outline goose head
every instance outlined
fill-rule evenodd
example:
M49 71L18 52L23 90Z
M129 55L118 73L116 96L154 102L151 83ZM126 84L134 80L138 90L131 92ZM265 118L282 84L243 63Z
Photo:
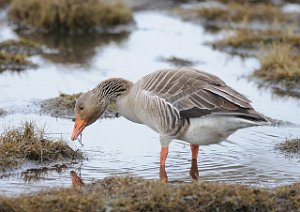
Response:
M93 89L81 95L77 101L75 105L75 122L72 135L71 136L71 140L75 141L85 128L93 123L103 114L109 104L116 102L116 99L120 96L127 95L131 88L133 83L127 80L120 78L112 78L102 82Z
M85 93L80 96L76 103L75 108L75 122L73 132L71 138L71 140L76 140L81 133L82 133L86 126L88 126L95 122L104 112L107 108L108 102L105 97L106 96L99 97L93 90Z

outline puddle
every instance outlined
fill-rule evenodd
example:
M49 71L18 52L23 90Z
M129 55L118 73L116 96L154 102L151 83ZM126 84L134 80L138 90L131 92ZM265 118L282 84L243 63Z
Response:
M249 82L246 76L259 66L258 61L253 58L244 59L219 52L204 44L214 39L214 35L207 33L201 26L186 22L159 12L140 11L135 13L136 29L130 33L103 41L100 36L96 38L86 38L81 41L65 41L61 38L52 41L47 38L34 37L35 41L54 49L68 49L70 56L56 55L56 59L40 55L29 58L40 67L18 73L12 72L4 72L0 74L0 107L6 111L8 115L0 117L0 129L9 126L19 126L23 121L34 120L38 126L46 126L47 131L52 136L62 137L68 140L70 145L75 148L81 147L89 159L68 167L59 172L51 170L45 174L40 174L38 181L27 181L22 178L22 173L31 173L32 169L40 168L33 165L12 171L11 176L7 173L0 173L0 193L11 196L58 186L71 187L70 171L80 171L82 179L86 183L112 175L132 174L149 179L159 179L159 155L160 149L159 136L147 127L133 123L122 118L112 119L103 119L88 127L83 134L83 148L78 142L74 143L69 139L74 123L69 119L54 118L47 115L40 115L40 109L35 102L59 96L59 92L71 94L82 92L92 88L101 81L109 77L123 77L133 81L155 70L170 67L166 62L156 59L173 57L187 59L191 61L201 61L201 63L194 63L194 67L217 75L234 88L241 92L253 101L253 105L257 110L270 117L295 123L296 126L274 126L250 128L240 130L220 144L201 147L199 155L199 170L201 180L237 183L258 186L270 187L297 182L300 178L299 158L288 158L274 150L274 145L288 138L293 138L300 135L299 118L300 113L299 100L295 98L287 98L273 97L271 89L259 89L254 82ZM170 151L167 161L166 169L170 181L190 181L189 172L191 155L189 145L175 140L170 146ZM1 40L13 38L15 35L7 25L1 24L2 29L0 35Z
M129 36L129 32L124 32L120 33L111 33L93 34L89 34L84 36L79 34L64 35L54 34L31 34L29 35L19 34L20 38L22 38L36 43L47 48L49 53L43 54L42 57L54 63L71 64L82 64L86 63L93 57L97 50L106 45L112 43L121 44Z

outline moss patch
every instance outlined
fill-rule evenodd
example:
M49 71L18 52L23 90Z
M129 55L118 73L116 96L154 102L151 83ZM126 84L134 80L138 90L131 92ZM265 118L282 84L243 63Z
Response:
M292 156L295 155L300 156L300 138L297 138L293 139L289 139L291 140L286 139L284 142L277 144L276 143L275 149L278 150L288 156Z
M4 171L8 168L13 168L23 164L30 161L39 163L46 162L51 162L59 160L72 160L78 158L83 158L82 153L75 151L70 147L61 139L52 139L46 136L44 130L38 129L30 122L25 122L23 126L19 128L11 129L6 131L0 135L0 170Z
M107 210L118 211L297 211L300 206L300 184L295 184L288 186L279 187L272 190L252 188L246 186L221 184L206 182L202 182L171 184L166 184L155 181L151 181L133 177L121 178L106 178L93 184L86 185L80 188L64 189L57 189L32 195L28 195L12 198L0 197L1 210L14 211L43 211L46 209L50 211L103 211Z
M133 19L131 10L119 1L108 2L110 1L88 0L84 1L78 0L62 0L58 1L48 0L29 0L25 1L21 0L13 0L11 6L9 13L10 20L14 22L17 25L18 29L27 29L29 28L35 31L44 32L69 32L73 33L80 32L85 32L98 30L102 30L109 27L130 23Z

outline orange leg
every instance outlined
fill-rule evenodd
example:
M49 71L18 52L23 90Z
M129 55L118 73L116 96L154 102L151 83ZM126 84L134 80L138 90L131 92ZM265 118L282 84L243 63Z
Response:
M190 171L189 173L191 177L195 180L197 180L199 176L198 166L197 161L198 157L199 145L191 144L190 146L192 154L192 158Z
M168 182L168 178L167 174L165 170L165 163L167 158L168 152L168 147L164 146L162 146L160 154L160 178L161 182Z
M79 177L75 171L70 171L71 178L72 184L74 187L78 187L79 185L79 187L84 185L84 183L80 177Z

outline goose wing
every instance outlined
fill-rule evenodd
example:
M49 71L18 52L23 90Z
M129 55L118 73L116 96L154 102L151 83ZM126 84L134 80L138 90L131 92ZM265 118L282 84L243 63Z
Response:
M208 73L189 68L182 68L173 70L169 69L157 71L144 77L143 82L142 90L147 91L148 95L159 97L174 107L179 112L180 117L187 118L198 117L213 113L218 113L225 114L229 113L244 114L251 109L253 109L250 104L250 100L227 85L220 79L216 76Z

